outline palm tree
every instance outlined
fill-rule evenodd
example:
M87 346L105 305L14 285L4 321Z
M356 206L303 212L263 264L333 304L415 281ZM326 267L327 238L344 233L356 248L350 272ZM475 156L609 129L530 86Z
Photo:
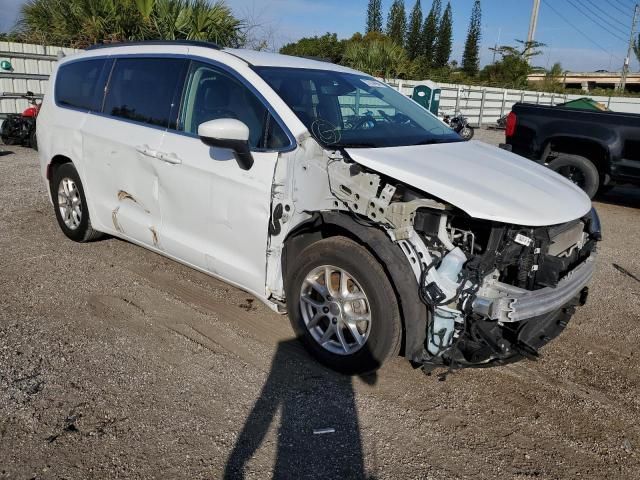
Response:
M190 39L212 41L225 45L237 46L242 42L244 23L234 16L224 0L217 0L211 4L208 0L28 0L22 8L22 15L19 25L19 33L24 40L42 42L64 46L85 47L94 43L152 39Z
M342 62L351 67L385 79L395 77L402 74L408 62L407 56L403 47L387 37L375 38L368 40L366 36L364 40L356 41L350 41L345 50Z

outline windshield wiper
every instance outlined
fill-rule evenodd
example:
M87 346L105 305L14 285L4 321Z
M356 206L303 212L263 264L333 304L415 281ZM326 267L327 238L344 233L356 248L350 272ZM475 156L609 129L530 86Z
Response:
M423 140L413 144L414 145L428 145L432 144L451 143L459 141L456 139L426 139L428 140Z
M333 146L335 146L341 148L371 148L376 147L376 145L372 143L340 143Z

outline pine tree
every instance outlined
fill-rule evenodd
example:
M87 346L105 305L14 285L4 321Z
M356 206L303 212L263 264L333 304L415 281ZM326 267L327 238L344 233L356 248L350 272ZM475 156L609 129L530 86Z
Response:
M448 63L452 48L452 11L450 1L448 3L441 20L438 31L438 35L435 48L434 63L434 67L438 68L445 67Z
M441 0L433 0L432 6L426 18L422 32L421 45L422 54L430 67L433 63L434 56L434 50L436 43L438 31L438 25L440 21L441 9Z
M462 60L462 69L467 75L476 76L479 71L479 44L481 37L481 11L480 0L475 0L472 11L467 37L465 44Z
M421 52L421 33L423 17L420 2L420 0L417 0L412 10L408 29L405 48L409 58L411 60L415 59Z
M381 0L369 0L367 12L366 33L375 32L382 32L382 19L381 4Z
M387 36L399 45L403 46L406 33L407 24L406 23L406 16L404 0L394 0L389 12L387 23Z

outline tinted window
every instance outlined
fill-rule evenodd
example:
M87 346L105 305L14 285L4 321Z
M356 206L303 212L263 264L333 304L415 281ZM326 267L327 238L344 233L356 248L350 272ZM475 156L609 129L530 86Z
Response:
M102 100L104 84L100 82L102 70L107 60L103 59L80 61L61 66L58 72L55 82L55 97L56 101L59 105L95 111L100 110Z
M182 111L180 121L180 128L186 132L196 134L199 125L210 120L226 118L233 118L242 121L249 127L250 135L249 143L252 148L262 148L275 149L288 145L289 141L285 133L269 113L265 106L252 91L232 76L209 65L193 61L187 80Z
M104 108L104 113L114 116L136 121L164 127L175 127L174 122L170 121L176 88L182 77L186 61L178 59L140 58L117 59L112 73Z

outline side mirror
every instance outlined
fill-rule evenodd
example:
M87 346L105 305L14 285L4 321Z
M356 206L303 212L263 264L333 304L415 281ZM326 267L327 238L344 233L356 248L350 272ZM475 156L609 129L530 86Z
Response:
M198 126L198 135L203 143L211 147L223 148L233 151L236 160L241 169L245 170L249 170L252 166L254 162L249 146L249 129L247 125L236 119L225 118L207 121Z

